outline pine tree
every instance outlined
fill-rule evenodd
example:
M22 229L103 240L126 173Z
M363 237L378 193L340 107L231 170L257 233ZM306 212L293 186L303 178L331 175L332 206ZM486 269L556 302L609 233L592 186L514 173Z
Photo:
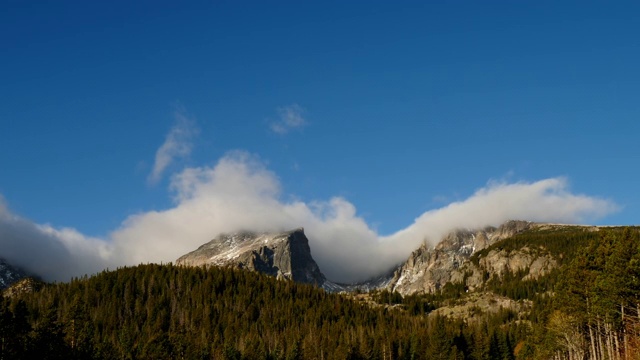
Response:
M433 319L429 335L428 350L426 355L428 359L439 360L449 360L453 343L451 338L447 333L445 326L445 318L439 315Z

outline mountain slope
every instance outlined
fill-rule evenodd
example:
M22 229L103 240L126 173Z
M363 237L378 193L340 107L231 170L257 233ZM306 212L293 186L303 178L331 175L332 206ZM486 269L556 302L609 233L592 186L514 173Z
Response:
M462 269L472 254L485 248L500 240L508 238L516 234L531 229L534 223L523 221L510 221L497 228L492 227L476 230L459 230L453 231L444 237L433 249L424 244L410 255L408 259L395 273L387 287L390 291L396 291L404 295L416 293L432 293L440 289L447 283L461 282L466 275Z
M280 278L289 279L297 282L313 284L321 286L327 281L312 256L310 251L309 242L302 228L277 234L243 232L232 234L223 234L219 236L195 250L177 259L176 264L184 266L231 266L256 271Z
M0 258L0 290L6 288L17 281L27 276L25 272L7 263L4 259Z
M278 281L274 278L257 273L229 268L162 265L142 265L103 272L92 277L45 286L40 290L0 300L0 315L0 329L13 326L13 331L3 333L4 344L0 351L0 357L22 359L308 359L342 360L347 359L393 359L404 360L469 358L477 346L472 341L474 332L487 330L458 321L429 321L421 314L406 311L399 307L368 306L347 296L329 293L315 287L290 281ZM512 352L515 345L526 334L514 323L503 327L494 327L493 333L506 337L513 333L507 352ZM12 357L5 352L9 346L13 346Z

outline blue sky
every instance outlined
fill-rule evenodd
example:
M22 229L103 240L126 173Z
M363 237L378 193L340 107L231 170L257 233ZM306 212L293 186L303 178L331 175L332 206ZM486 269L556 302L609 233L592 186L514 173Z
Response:
M423 213L466 199L491 182L517 183L564 177L569 192L607 200L619 209L585 219L602 224L638 224L640 208L638 159L640 60L638 13L640 6L634 2L599 3L538 1L534 2L341 2L135 2L37 2L7 1L0 13L0 192L12 213L39 224L73 228L87 236L106 237L133 215L176 207L176 192L170 185L174 176L189 168L213 167L231 151L243 150L278 179L280 200L312 203L338 196L355 205L358 215L379 234L391 234L407 226ZM157 154L173 130L181 128L190 133L179 141L187 149L169 155L170 163L152 180ZM292 125L274 130L288 118Z

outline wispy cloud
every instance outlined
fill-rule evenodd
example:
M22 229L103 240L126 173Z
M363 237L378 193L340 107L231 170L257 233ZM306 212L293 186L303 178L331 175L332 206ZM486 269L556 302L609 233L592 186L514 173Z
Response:
M186 157L191 153L193 145L193 139L199 132L196 122L186 116L183 110L177 110L174 115L175 121L173 126L166 136L164 143L160 146L156 152L154 164L151 172L148 177L149 183L154 184L158 182L162 177L165 171L176 159Z
M306 110L297 104L293 104L276 109L280 118L276 121L271 122L270 129L274 132L278 134L286 134L292 130L301 128L307 125L308 121L304 117Z
M610 200L571 192L567 179L552 178L531 182L490 182L466 199L423 213L409 226L391 235L383 236L358 213L355 205L341 197L309 202L283 196L280 179L257 158L245 152L232 152L220 159L214 166L189 167L171 177L171 187L176 201L175 206L166 210L143 212L129 217L105 239L90 238L72 229L40 225L16 216L0 201L0 254L10 262L36 272L48 279L68 280L70 276L96 272L104 268L150 262L171 262L221 233L243 230L256 231L279 231L303 226L310 241L312 255L330 280L346 282L360 280L379 274L402 262L424 241L434 244L447 232L456 228L479 228L488 225L496 226L510 219L518 219L545 222L578 223L598 219L617 210L618 206Z

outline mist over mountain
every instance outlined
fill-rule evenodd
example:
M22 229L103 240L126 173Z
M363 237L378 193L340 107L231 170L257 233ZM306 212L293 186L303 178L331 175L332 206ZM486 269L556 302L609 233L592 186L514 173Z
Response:
M531 235L547 232L559 232L565 229L572 232L599 231L599 227L591 226L547 224L524 221L510 220L497 227L490 226L474 229L455 229L446 234L433 245L424 243L417 248L401 263L382 274L363 281L345 284L332 281L325 276L314 260L304 229L297 229L281 233L257 233L243 232L220 235L176 260L176 265L202 267L233 267L265 274L281 279L288 279L296 282L313 284L331 292L369 291L379 289L384 289L404 295L421 294L432 294L442 290L446 284L463 284L472 290L481 287L486 280L486 274L500 278L507 272L517 273L526 270L525 280L531 280L547 274L558 265L559 260L542 247L535 249L524 248L514 252L489 252L478 262L469 261L474 256L493 245L523 233Z
M173 191L175 204L169 209L138 213L127 218L105 238L89 237L72 228L58 228L53 225L36 223L12 213L6 205L0 206L0 245L7 260L47 279L65 281L71 277L94 273L106 268L150 262L170 262L219 234L243 231L262 232L279 232L303 226L311 240L310 244L315 260L328 278L342 282L360 281L383 273L403 261L425 241L432 245L451 229L496 226L511 218L526 219L530 221L575 223L599 218L617 210L617 205L609 200L571 192L565 178L553 178L532 182L490 182L465 200L454 202L441 208L428 211L417 217L411 225L391 235L381 235L358 213L355 205L340 196L328 200L306 202L284 196L278 177L256 158L244 152L234 152L223 157L215 166L188 168L173 176L170 187Z

